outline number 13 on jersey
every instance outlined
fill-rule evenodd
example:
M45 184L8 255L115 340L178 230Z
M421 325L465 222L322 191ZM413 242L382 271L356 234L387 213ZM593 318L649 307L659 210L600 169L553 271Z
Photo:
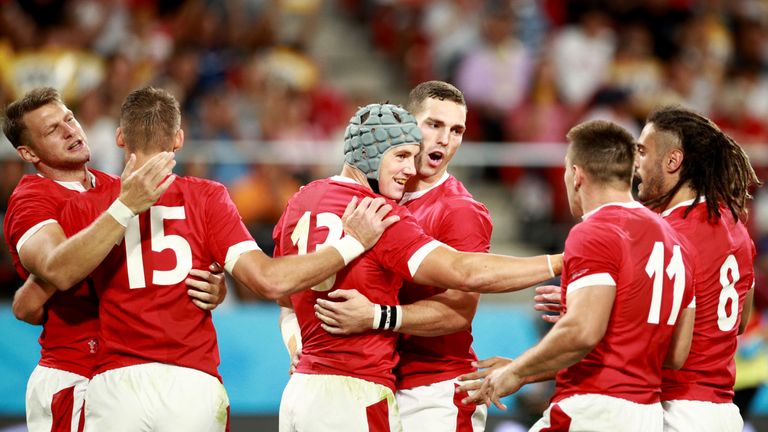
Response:
M324 227L328 229L328 233L324 242L316 244L315 250L321 249L324 245L342 238L343 230L343 224L341 219L338 215L328 212L323 212L316 215L316 228ZM304 255L310 252L308 250L309 236L311 231L311 211L306 211L298 221L291 235L291 240L298 250L298 255ZM335 282L335 274L311 289L315 291L327 291L331 289Z

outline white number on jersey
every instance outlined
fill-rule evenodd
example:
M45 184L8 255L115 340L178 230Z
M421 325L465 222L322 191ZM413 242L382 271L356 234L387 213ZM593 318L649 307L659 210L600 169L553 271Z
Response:
M328 229L328 234L324 242L317 244L315 250L319 250L329 243L341 239L343 232L343 225L340 217L334 213L326 212L317 214L316 223L317 228L324 227ZM291 235L291 239L294 245L297 246L299 255L304 255L308 253L308 241L311 230L311 212L307 211L302 216L297 223L295 228ZM335 275L333 275L311 289L315 291L327 291L331 289L335 282Z
M174 285L184 280L192 268L192 254L190 245L183 237L176 235L165 235L164 226L164 220L168 219L181 220L186 219L184 206L171 207L161 206L152 206L150 210L150 242L152 251L159 252L170 248L176 256L176 267L170 270L153 270L152 279L152 285ZM125 241L129 287L133 289L146 287L143 258L141 246L140 226L138 216L130 220L126 229Z
M738 316L738 306L739 296L735 286L740 279L740 275L737 261L733 255L729 255L720 268L720 283L722 287L719 297L719 301L717 310L718 314L718 326L721 331L730 331L736 324ZM730 311L726 310L727 303L730 299Z
M649 311L647 322L651 324L659 324L660 318L662 294L664 282L664 244L656 241L645 269L649 277L653 279L653 284L652 299ZM670 315L667 321L667 325L674 325L678 317L681 306L685 285L685 269L680 248L678 245L674 245L672 256L666 269L666 274L669 279L673 281L673 303Z

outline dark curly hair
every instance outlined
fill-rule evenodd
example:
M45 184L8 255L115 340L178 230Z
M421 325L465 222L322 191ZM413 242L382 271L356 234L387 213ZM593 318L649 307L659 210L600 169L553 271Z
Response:
M747 200L752 199L750 189L763 185L755 173L744 150L712 121L694 111L678 106L665 106L654 111L647 117L647 123L652 123L656 131L663 131L676 137L683 151L684 156L679 180L668 192L645 203L649 207L654 208L665 207L676 193L686 184L697 194L694 203L684 213L685 218L702 196L706 199L708 218L720 218L720 205L727 207L735 219L745 222L748 215Z

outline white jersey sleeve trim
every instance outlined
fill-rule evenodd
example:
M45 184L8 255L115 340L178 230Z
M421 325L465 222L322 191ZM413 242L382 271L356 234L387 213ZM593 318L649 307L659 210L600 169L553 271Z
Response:
M696 297L694 296L691 301L690 304L685 308L696 308Z
M413 277L422 263L426 256L438 247L443 246L448 247L448 246L436 240L432 240L424 245L420 248L412 255L408 261L408 266L411 277Z
M244 241L231 246L229 248L226 255L224 267L227 272L231 274L236 263L240 256L245 253L255 250L261 250L256 242L252 240L247 240L249 241Z
M45 226L49 224L56 224L59 222L54 219L48 219L40 222L27 230L21 237L16 246L16 250L19 254L22 247L25 243L27 241L35 234L41 229Z
M568 284L566 291L566 295L574 291L591 286L616 286L616 282L610 274L606 273L598 273L594 274L591 274L580 278Z

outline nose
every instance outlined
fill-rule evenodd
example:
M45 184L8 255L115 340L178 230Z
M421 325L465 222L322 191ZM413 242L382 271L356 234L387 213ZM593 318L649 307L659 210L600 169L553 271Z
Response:
M64 125L63 130L66 137L70 137L74 133L76 129L74 123L67 122L63 122Z
M403 170L403 174L410 176L408 177L415 175L416 173L414 159L412 158L413 159L409 159L409 161L405 166Z
M450 131L446 128L441 128L437 135L437 143L444 146L448 145L450 135Z

